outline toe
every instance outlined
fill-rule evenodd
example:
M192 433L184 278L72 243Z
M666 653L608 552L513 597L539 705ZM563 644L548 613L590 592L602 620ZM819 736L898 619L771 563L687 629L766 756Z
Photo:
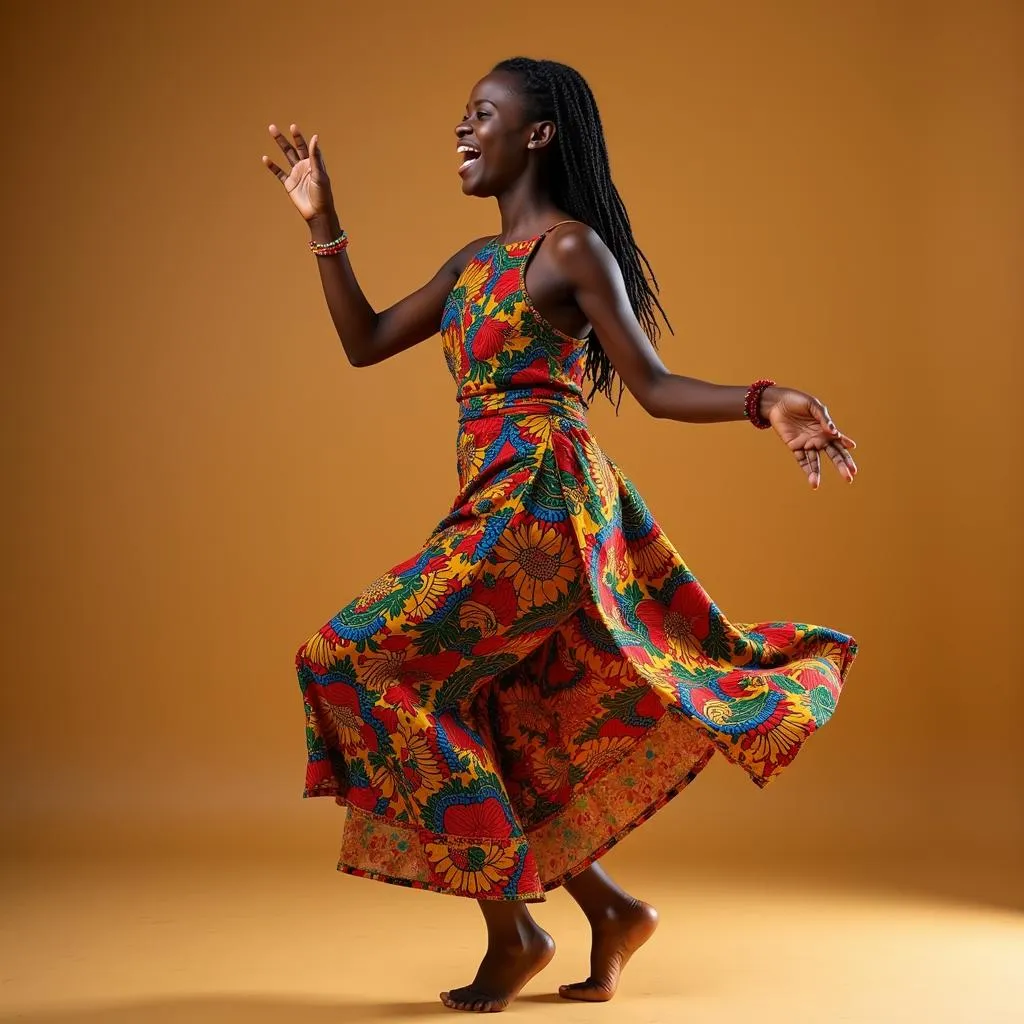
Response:
M441 1000L447 1008L460 1011L481 1013L498 1012L505 1008L505 1002L499 999L497 1000L492 997L484 997L470 986L463 988L441 993Z
M581 982L560 986L559 993L563 998L580 1001L591 1001L595 1002L608 1001L613 993L607 987L588 979L588 981Z

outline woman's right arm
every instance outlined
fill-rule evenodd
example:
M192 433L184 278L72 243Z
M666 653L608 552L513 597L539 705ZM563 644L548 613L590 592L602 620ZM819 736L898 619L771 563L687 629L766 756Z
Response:
M346 251L316 258L330 315L350 363L358 367L376 364L429 338L438 332L446 299L477 243L473 242L447 260L430 281L418 290L382 312L375 312L359 286ZM269 131L289 161L290 170L288 174L264 156L264 163L283 183L288 194L310 228L312 241L322 243L336 240L342 233L317 135L313 136L308 147L296 124L290 127L294 145L272 124Z
M373 365L410 348L435 335L439 329L446 300L464 266L470 250L479 243L473 243L445 262L432 279L419 289L382 312L375 312L363 293L354 274L347 251L335 255L316 257L322 286L332 320L350 363L358 368ZM336 213L332 212L309 222L312 240L316 242L332 241L340 236L341 230Z

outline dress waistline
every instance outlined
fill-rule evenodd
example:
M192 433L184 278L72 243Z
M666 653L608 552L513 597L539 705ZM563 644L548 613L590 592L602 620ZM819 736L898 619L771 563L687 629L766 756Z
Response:
M493 392L459 399L460 422L498 416L537 415L559 417L580 426L586 426L587 403L580 397L569 393L539 389L523 389Z

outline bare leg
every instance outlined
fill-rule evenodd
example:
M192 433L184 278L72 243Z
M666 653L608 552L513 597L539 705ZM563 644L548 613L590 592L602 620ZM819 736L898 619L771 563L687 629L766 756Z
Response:
M592 929L591 974L585 981L561 986L558 993L564 998L585 1001L607 1001L615 994L622 970L633 954L653 935L658 923L658 915L655 908L632 897L619 888L602 868L595 863L564 886L587 916Z
M475 978L469 986L441 993L442 1002L451 1009L476 1012L498 1012L505 1009L529 980L549 963L555 951L554 943L550 936L537 925L524 903L498 901L478 901L487 926L488 947Z

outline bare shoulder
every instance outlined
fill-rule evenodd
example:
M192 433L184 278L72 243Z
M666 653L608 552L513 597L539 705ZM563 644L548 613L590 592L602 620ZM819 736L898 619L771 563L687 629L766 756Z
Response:
M584 223L576 221L559 227L552 232L548 242L550 255L555 263L570 279L583 280L606 274L609 260L614 263L611 252L594 229Z

